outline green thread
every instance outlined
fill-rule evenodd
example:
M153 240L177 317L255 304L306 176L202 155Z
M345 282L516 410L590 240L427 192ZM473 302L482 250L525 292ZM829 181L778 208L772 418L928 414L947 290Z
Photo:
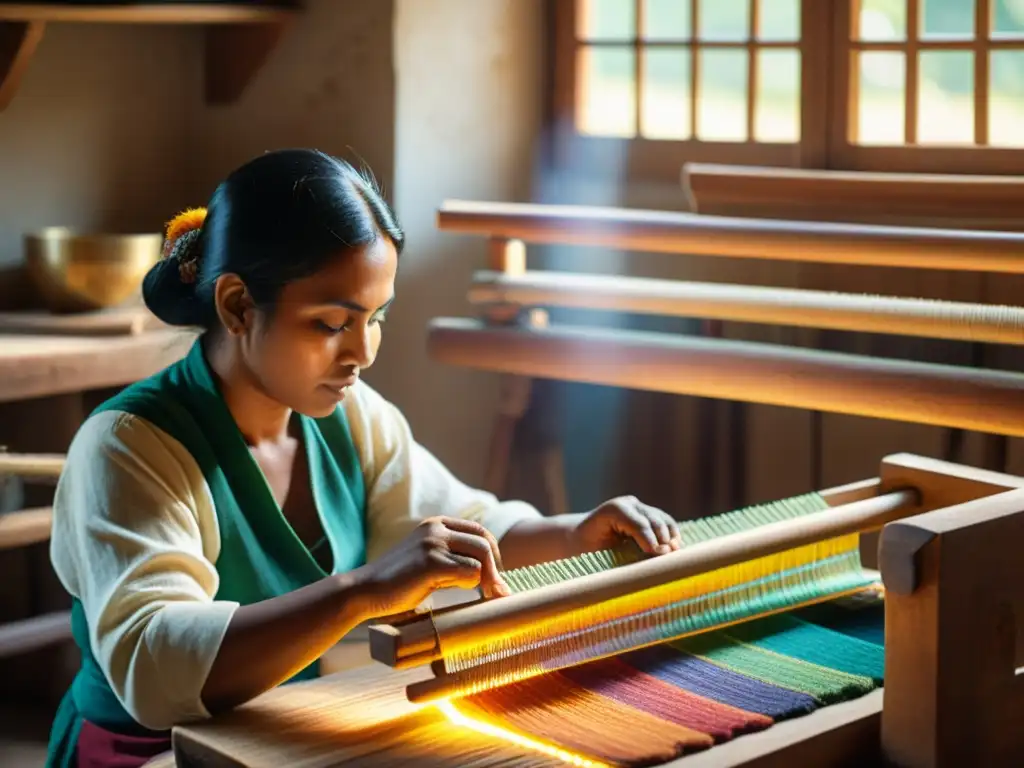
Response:
M851 674L780 654L733 639L725 630L691 637L671 643L676 649L765 683L810 695L823 704L832 704L864 695L877 687L871 677Z
M804 515L822 511L829 508L827 501L819 493L811 493L769 503L752 506L718 515L677 523L684 547L776 522L793 519ZM502 575L513 593L522 592L619 567L642 559L645 555L632 540L614 548L506 571Z
M447 670L467 672L484 663L508 663L510 674L555 669L597 656L624 651L639 644L690 635L671 644L683 652L771 685L808 694L824 705L850 699L873 690L884 672L884 650L870 643L787 615L753 619L870 586L877 578L862 568L858 551L854 549L701 595L651 608L632 615L602 620L597 614L582 612L576 629L566 635L549 635L545 629L523 631L445 656ZM830 508L820 494L813 493L678 524L685 547ZM614 548L505 572L504 577L513 592L521 592L616 568L646 557L633 541Z
M781 614L733 626L723 631L728 637L764 650L856 676L869 678L880 684L884 675L884 650L881 646L822 627L785 614Z

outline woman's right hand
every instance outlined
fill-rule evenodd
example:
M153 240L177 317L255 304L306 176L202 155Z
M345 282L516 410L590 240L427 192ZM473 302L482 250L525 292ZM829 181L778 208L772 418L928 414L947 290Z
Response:
M500 554L497 540L481 524L458 518L434 517L425 520L402 542L379 559L363 567L362 583L365 614L370 619L412 611L434 592L443 588L460 588L471 589L479 586L485 597L498 597L512 594L500 575Z

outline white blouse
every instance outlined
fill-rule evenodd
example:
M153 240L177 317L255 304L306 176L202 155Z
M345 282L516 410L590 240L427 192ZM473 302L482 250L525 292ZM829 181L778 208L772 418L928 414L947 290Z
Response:
M66 465L55 493L51 559L62 585L82 603L89 625L91 650L120 701L140 724L154 730L209 717L200 695L237 603L213 599L218 587L219 528L211 492L198 465L182 444L146 420L124 412L100 412L85 421L69 449ZM424 518L441 515L479 521L499 539L516 523L541 516L535 508L522 502L506 502L458 481L429 451L415 441L402 412L361 381L351 388L343 403L364 475L367 494L367 555L371 561L398 543Z

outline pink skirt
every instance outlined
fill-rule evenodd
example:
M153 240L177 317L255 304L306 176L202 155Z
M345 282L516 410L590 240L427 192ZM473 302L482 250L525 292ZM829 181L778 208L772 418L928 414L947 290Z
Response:
M145 737L121 735L102 728L85 720L82 726L77 742L77 768L139 768L158 755L168 752L173 748L169 733L167 737Z

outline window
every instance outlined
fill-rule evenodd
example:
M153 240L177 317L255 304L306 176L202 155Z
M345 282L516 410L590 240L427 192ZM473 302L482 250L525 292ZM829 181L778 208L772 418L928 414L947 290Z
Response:
M980 172L1019 172L1024 169L1024 74L1024 0L555 0L554 152L556 164L645 176L676 176L685 160L860 170L950 170Z
M1020 0L862 0L850 2L852 12L841 18L837 38L833 88L837 94L831 156L835 166L869 170L941 170L997 173L1021 171L1024 142L1024 30L1024 3Z

